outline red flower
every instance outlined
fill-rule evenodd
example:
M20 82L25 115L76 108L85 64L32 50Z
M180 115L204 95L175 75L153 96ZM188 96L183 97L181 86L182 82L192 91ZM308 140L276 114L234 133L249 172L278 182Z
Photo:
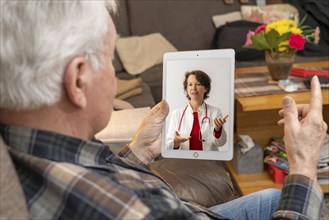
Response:
M304 45L306 41L306 40L302 35L298 34L294 34L292 33L289 38L289 45L290 47L298 50L302 50L304 49Z
M256 28L255 33L256 34L257 34L265 30L266 26L267 25L263 24L261 25L260 25Z

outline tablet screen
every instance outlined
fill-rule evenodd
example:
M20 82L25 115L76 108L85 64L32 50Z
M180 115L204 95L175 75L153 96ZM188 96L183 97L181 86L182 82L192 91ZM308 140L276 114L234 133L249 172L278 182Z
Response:
M170 111L165 123L162 136L162 157L179 158L219 160L231 160L233 155L233 137L234 115L234 50L230 49L221 49L219 50L185 51L165 53L163 60L163 97L169 104Z

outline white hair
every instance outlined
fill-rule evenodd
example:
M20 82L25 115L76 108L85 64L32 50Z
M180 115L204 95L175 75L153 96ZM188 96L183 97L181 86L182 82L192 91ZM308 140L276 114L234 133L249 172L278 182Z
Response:
M0 108L5 108L19 110L30 110L54 104L59 101L62 95L63 85L63 75L66 67L72 58L79 55L87 55L94 70L98 69L101 60L96 52L104 49L105 38L108 31L108 20L109 12L116 12L116 5L115 1L103 0L104 1L66 0L61 1L51 0L32 0L28 1L6 0L1 0L0 26Z

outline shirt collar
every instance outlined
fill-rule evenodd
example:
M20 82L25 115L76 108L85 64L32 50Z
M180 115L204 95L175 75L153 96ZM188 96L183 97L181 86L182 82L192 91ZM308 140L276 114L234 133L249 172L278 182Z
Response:
M114 155L107 145L97 141L88 141L80 139L49 131L34 129L32 128L22 127L0 124L0 134L4 140L5 143L13 149L35 156L55 161L60 161L72 163L85 166L97 166L106 164L106 158Z

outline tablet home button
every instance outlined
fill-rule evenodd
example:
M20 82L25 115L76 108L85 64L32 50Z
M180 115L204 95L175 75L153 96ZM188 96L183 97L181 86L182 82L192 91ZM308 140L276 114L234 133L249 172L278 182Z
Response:
M199 155L196 151L193 155L196 159Z

